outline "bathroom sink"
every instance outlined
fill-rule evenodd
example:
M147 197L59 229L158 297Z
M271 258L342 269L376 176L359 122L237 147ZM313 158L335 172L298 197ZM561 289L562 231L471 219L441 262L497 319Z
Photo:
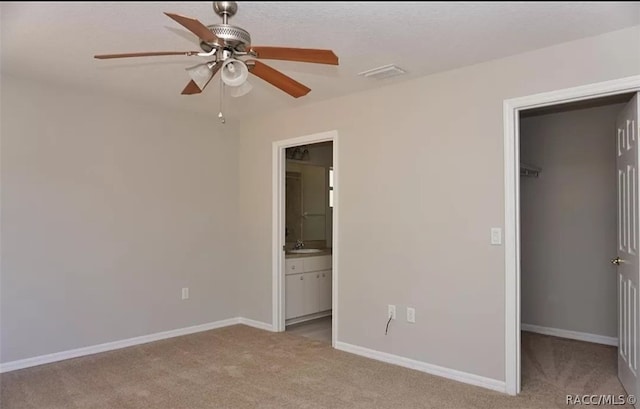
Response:
M324 250L318 249L294 249L287 251L292 254L300 254L319 253L323 251Z

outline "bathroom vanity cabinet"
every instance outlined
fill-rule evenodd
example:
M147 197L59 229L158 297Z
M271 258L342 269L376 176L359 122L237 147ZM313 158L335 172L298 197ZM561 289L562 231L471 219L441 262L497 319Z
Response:
M332 282L331 255L324 255L285 259L285 288L286 320L293 319L328 311L332 309Z

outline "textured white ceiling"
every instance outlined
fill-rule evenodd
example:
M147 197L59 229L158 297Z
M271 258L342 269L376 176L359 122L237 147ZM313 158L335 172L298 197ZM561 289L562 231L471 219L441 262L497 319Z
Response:
M284 46L333 49L340 59L340 67L312 64L263 60L313 89L307 96L295 99L255 77L250 78L255 90L246 96L235 99L227 98L228 117L239 117L326 99L442 71L640 24L640 2L239 2L238 14L229 22L250 31L254 45ZM164 10L194 17L206 24L220 23L220 18L212 11L212 2L5 2L0 4L0 26L2 70L13 75L119 95L134 99L217 115L219 102L219 84L213 81L202 95L182 96L180 92L189 80L184 68L200 62L200 57L153 57L117 60L94 60L93 54L144 51L165 51L198 49L196 37L164 15ZM408 75L384 80L367 79L357 76L360 71L392 63L408 71Z

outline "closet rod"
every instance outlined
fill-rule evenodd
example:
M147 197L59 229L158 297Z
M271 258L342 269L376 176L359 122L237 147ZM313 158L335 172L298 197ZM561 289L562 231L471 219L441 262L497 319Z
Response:
M523 163L521 163L520 166L520 176L526 176L539 177L539 175L542 169L538 167Z

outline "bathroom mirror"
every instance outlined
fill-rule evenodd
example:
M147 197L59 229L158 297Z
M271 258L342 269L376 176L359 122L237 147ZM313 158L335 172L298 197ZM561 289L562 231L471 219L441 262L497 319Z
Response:
M328 191L328 168L324 166L304 163L293 160L287 160L286 169L286 216L285 237L286 243L295 243L298 239L305 242L314 241L325 241L327 237Z

